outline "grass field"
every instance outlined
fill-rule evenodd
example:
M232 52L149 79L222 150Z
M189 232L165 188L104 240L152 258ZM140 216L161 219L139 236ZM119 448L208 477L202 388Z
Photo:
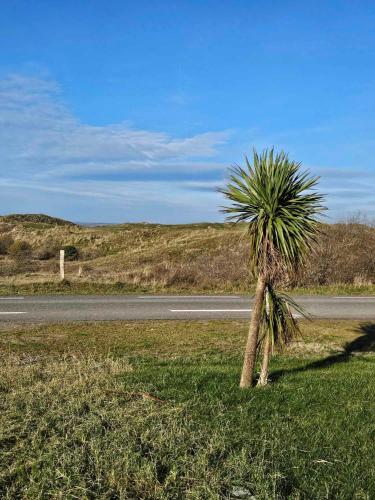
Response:
M375 497L374 397L375 389L375 323L324 321L303 324L303 339L273 359L271 369L272 382L268 387L246 391L238 389L241 355L247 329L246 322L227 321L167 322L146 322L77 323L54 325L4 325L0 330L1 375L0 498L56 498L217 499L222 498L291 499L371 499Z

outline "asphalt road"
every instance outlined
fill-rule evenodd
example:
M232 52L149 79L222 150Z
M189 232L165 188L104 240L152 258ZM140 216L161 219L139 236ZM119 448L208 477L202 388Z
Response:
M0 322L6 321L29 322L52 322L86 320L132 320L155 319L243 319L251 316L252 298L243 296L145 296L46 296L0 297ZM296 299L314 318L375 320L375 297L349 297L301 296Z

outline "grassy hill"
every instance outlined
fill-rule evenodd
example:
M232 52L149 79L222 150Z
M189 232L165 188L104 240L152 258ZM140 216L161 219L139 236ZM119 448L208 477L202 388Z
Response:
M10 214L8 215L0 216L0 222L9 223L30 223L47 225L68 226L74 226L75 224L69 221L62 219L43 214Z
M66 263L66 278L77 287L86 288L91 285L92 291L105 291L106 287L115 292L129 291L190 292L245 292L251 290L252 279L248 271L248 251L245 227L231 224L158 225L154 224L125 224L95 227L81 227L70 223L60 224L10 219L0 226L0 248L3 241L27 241L31 247L31 254L24 259L16 259L5 250L0 258L0 276L3 287L13 286L13 293L27 285L31 291L43 288L41 283L58 283L58 250L64 245L73 245L79 250L79 260ZM296 278L294 285L300 287L323 287L341 285L371 292L375 277L375 228L362 224L344 224L324 225L315 253L311 255L305 272Z

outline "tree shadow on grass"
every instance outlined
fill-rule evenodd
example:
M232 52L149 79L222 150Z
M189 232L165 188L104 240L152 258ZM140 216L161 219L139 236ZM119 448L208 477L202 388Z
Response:
M302 367L292 369L280 370L274 372L270 374L271 381L276 381L283 376L288 374L330 367L335 364L349 361L354 356L363 353L375 353L375 323L364 323L356 330L360 335L352 341L346 344L343 351L337 354L332 355L325 358L306 365Z

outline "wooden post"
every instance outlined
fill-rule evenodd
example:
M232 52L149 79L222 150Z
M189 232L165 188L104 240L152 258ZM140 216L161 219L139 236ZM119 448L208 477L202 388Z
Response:
M65 252L64 250L60 250L60 277L61 281L64 280L65 275L64 262Z

